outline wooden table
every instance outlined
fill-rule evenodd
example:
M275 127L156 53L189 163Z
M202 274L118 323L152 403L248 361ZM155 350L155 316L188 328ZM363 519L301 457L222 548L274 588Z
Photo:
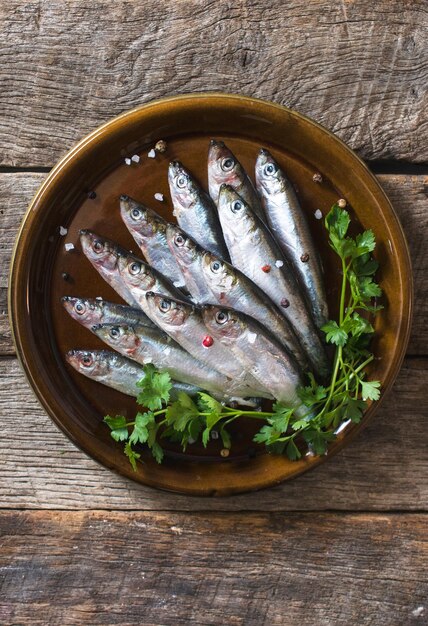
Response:
M427 542L428 476L427 379L428 329L427 321L428 58L428 5L427 1L347 0L238 1L234 2L154 0L122 1L11 1L0 3L1 74L0 79L0 232L0 345L1 477L0 624L45 624L288 625L416 625L428 623ZM7 320L7 268L18 226L31 197L55 162L80 138L106 120L141 103L168 94L207 90L239 92L287 104L330 128L365 158L392 200L406 230L414 266L416 305L412 337L402 371L378 415L360 437L332 461L293 481L263 492L226 499L200 499L172 495L144 488L111 473L82 454L60 433L37 403L17 363Z

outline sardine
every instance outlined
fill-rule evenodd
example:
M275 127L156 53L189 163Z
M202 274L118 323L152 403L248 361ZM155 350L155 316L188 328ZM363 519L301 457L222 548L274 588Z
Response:
M137 382L145 378L145 373L142 366L124 357L113 352L102 350L71 350L66 355L67 362L76 370L87 377L123 393L130 396L136 397L141 390L137 386ZM173 381L173 388L171 394L171 399L176 399L179 391L182 391L190 395L194 395L202 390L195 386Z
M69 296L65 296L61 299L64 307L73 319L77 321L88 329L97 324L108 323L112 324L117 323L122 324L126 323L137 324L157 328L156 326L141 309L97 299L83 298Z
M301 285L316 325L320 329L328 320L328 309L323 279L321 262L310 232L306 217L301 207L293 186L270 153L263 148L259 154L256 164L256 178L257 188L261 196L268 224L282 251L290 262Z
M328 375L330 368L325 351L298 285L289 265L267 227L253 212L247 203L229 185L222 185L219 196L219 215L233 264L264 291L288 320L314 368L316 373L323 379Z
M192 356L161 330L148 328L143 326L120 324L98 324L91 329L102 341L121 354L141 364L152 363L157 369L168 372L172 379L181 382L195 385L207 391L220 400L225 401L229 400L232 394L235 398L239 395L239 389L233 389L233 393L228 393L229 382L226 376L211 368ZM239 402L252 406L256 404L253 399L248 401L241 397ZM247 391L245 387L242 391L245 395Z
M270 397L265 388L242 368L241 364L231 352L220 342L215 340L208 334L199 309L193 305L152 292L148 292L146 296L151 318L178 343L193 356L228 377L230 384L229 390L248 388L248 392L243 395L266 397Z
M174 214L180 227L191 235L199 244L223 258L229 259L227 248L225 244L215 204L209 196L197 183L180 162L172 162L169 166L168 177L171 196L174 209Z
M153 210L139 203L126 195L121 195L120 200L120 206L121 216L126 226L144 255L150 265L167 277L178 287L184 287L184 278L176 262L167 245L166 236L166 232L167 222Z
M258 216L263 220L265 219L259 197L250 178L238 160L228 147L221 141L211 140L208 155L208 178L209 192L211 197L217 205L218 201L219 191L222 184L230 184L235 190L247 203Z
M86 229L80 231L80 240L83 252L94 267L109 285L131 306L139 306L129 290L124 283L120 276L118 269L118 263L119 257L129 253L114 242L102 237L91 231Z
M195 303L206 303L212 301L212 295L202 272L202 258L204 250L184 231L174 224L169 224L166 231L168 245L178 264L184 277L186 287Z
M207 304L202 310L203 319L212 336L229 348L247 370L266 388L270 391L275 398L291 408L295 408L298 415L302 415L307 411L298 396L298 388L302 383L301 374L293 358L253 319L243 314L233 310Z

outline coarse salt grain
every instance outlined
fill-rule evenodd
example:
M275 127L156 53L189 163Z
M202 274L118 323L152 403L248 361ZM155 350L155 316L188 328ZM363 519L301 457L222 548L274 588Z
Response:
M62 226L60 226L59 231L60 235L63 236L64 236L68 233L68 229Z
M315 218L318 220L322 219L323 215L321 211L322 210L317 209L314 214Z
M156 151L153 149L152 149L148 152L147 156L150 158L155 158L156 156Z
M412 615L415 617L421 617L424 611L424 607L422 606L420 606L418 607L412 611Z
M102 300L103 299L102 296L98 296L94 299L98 300Z
M178 288L182 286L182 282L179 280L175 280L174 282L173 280L173 285Z
M163 194L159 193L155 193L154 196L155 199L161 202L163 202L164 198Z
M276 260L275 265L278 268L282 267L284 264L285 263L281 260Z
M131 159L133 162L138 163L139 163L140 159L139 155L135 154L134 154Z
M67 252L73 250L74 248L74 244L72 243L65 243L65 249Z
M253 345L257 337L257 334L255 333L249 332L248 335L248 342Z
M125 158L125 164L129 166L130 164L131 166L131 159L129 158Z

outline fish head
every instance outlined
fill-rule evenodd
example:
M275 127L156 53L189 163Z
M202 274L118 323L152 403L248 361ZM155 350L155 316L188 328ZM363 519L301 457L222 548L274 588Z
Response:
M86 350L70 350L66 355L67 362L75 368L79 372L91 377L101 377L107 374L109 370L109 362L105 359L103 359L103 352Z
M243 181L245 174L242 166L228 147L221 141L211 140L208 155L208 174L210 182L210 188L216 188L217 192L222 184L227 184L239 188Z
M211 252L207 251L203 255L201 264L202 270L208 286L217 296L221 298L221 293L230 291L234 286L236 279L236 275L234 269L230 264L225 262Z
M256 184L258 189L270 195L276 194L282 191L284 186L284 178L278 164L268 150L262 148L259 153L256 163L255 169L256 179Z
M132 326L124 324L99 324L92 327L92 331L103 341L115 349L120 348L120 352L131 356L139 346L140 341L137 334Z
M168 246L181 265L188 266L194 263L197 259L199 252L199 247L193 239L189 236L184 231L174 224L168 224L166 231L166 235Z
M103 313L102 301L98 301L90 299L86 299L69 296L64 296L61 300L64 307L71 317L84 325L93 325L97 323L100 323Z
M256 223L255 217L250 207L236 191L232 186L224 184L220 187L218 205L219 214L222 225L226 224L235 237L243 237L255 227Z
M96 265L102 266L104 270L112 271L116 268L118 254L116 247L109 241L101 237L95 233L89 230L84 229L80 231L80 241L85 255Z
M245 323L240 317L238 313L232 309L222 307L214 305L206 305L202 307L202 315L204 323L214 338L216 338L224 343L235 343L246 331Z
M155 321L159 320L160 326L166 325L170 327L179 327L184 325L186 321L191 315L194 309L193 305L177 300L173 299L162 294L151 292L146 293L146 298L152 319Z
M149 265L138 258L131 254L119 256L118 267L120 275L129 289L138 289L145 292L153 288L156 283L156 279Z
M120 208L121 216L128 229L133 233L137 233L145 237L153 236L159 228L162 221L152 210L137 202L128 196L126 195L120 195Z
M189 173L180 162L176 161L170 163L168 171L168 180L172 199L174 207L183 210L191 209L198 200L198 189L195 182Z

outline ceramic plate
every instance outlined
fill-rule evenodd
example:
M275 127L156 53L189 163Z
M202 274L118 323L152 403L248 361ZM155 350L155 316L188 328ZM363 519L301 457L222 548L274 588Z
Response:
M374 349L376 357L369 376L382 381L382 399L395 379L405 353L409 333L412 304L411 268L405 239L397 217L379 184L361 160L340 140L310 119L279 105L236 95L198 94L171 98L147 104L112 120L84 139L55 166L30 205L17 239L10 279L10 312L17 353L31 385L49 415L76 445L102 464L142 483L167 490L198 495L225 495L269 486L297 475L331 457L363 427L382 401L368 408L360 425L349 425L330 447L327 457L307 456L294 463L284 457L269 455L252 443L253 429L246 422L234 431L234 444L229 458L222 459L219 441L211 441L207 449L194 444L185 455L171 445L161 466L147 454L134 474L120 446L113 441L102 419L106 413L135 415L136 401L79 375L66 364L63 354L71 348L101 348L100 340L67 316L59 300L64 294L120 300L95 271L81 252L77 234L82 227L91 229L138 253L137 247L120 218L118 200L122 192L148 204L169 220L173 220L167 181L168 161L181 160L206 188L207 180L207 151L210 138L224 139L252 175L259 147L268 147L295 185L323 259L331 314L335 315L340 279L337 259L328 248L323 223L313 215L319 209L324 215L338 198L347 198L354 220L363 228L373 228L377 242L376 256L381 264L379 279L384 292L384 310L377 316ZM167 152L152 159L146 155L160 138L167 142ZM138 153L140 162L127 165L124 159ZM318 171L323 177L322 185L312 180ZM73 243L76 249L66 252L64 243ZM164 194L165 202L155 200L154 193Z

